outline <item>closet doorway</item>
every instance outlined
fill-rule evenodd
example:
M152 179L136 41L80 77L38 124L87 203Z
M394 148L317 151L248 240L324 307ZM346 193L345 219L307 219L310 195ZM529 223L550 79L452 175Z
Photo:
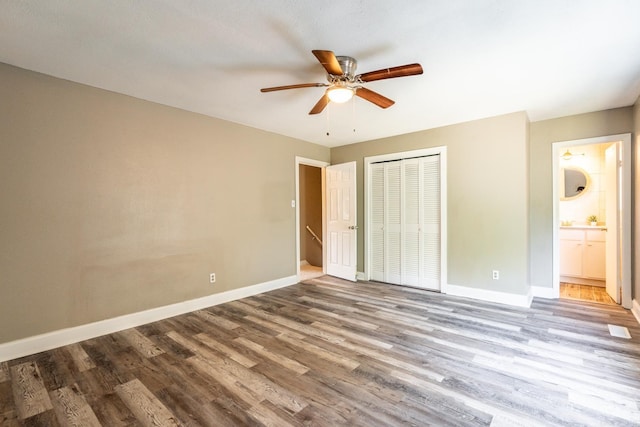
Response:
M365 276L369 280L433 290L442 291L446 283L446 147L433 148L365 158L365 230Z

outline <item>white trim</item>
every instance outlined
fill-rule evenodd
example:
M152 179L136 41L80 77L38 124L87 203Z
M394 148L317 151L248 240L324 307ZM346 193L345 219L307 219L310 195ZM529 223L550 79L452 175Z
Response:
M514 306L530 308L533 297L531 290L525 295L508 293L483 289L466 287L457 285L448 284L446 294L456 296L471 298L486 301L499 303Z
M290 276L258 284L181 302L83 325L54 331L39 335L0 344L0 362L48 350L145 324L224 303L252 296L298 283L298 276Z
M623 217L621 223L622 231L621 236L631 236L631 215L632 211L631 194L632 189L631 184L632 153L631 146L631 133L620 134L573 140L552 142L552 195L553 199L552 262L552 271L553 289L559 294L560 279L559 266L559 229L560 225L559 210L558 178L559 162L561 151L569 147L579 145L599 144L610 142L620 142L622 146L622 179L620 184L622 188L622 207ZM628 309L632 308L631 269L631 238L623 239L621 244L622 248L621 254L622 262L622 299L621 306Z
M621 256L622 260L622 276L621 280L622 292L621 304L624 308L631 309L633 304L632 296L632 283L631 279L632 273L632 259L631 255L632 251L632 216L634 209L631 196L633 189L631 171L633 167L631 141L631 133L623 135L621 140L622 148L622 159L621 181L622 189L621 200L623 213L622 218L621 242L622 252Z
M366 276L364 272L357 271L356 274L356 280L363 281L367 281Z
M398 160L417 157L423 157L427 156L440 154L442 151L446 151L447 146L440 146L434 147L400 152L395 152L386 154L364 157L365 166L370 163Z
M441 201L440 200L441 208L440 228L441 244L441 270L441 281L440 292L448 292L448 206L448 199L447 180L448 174L447 169L448 165L447 154L447 146L439 147L440 163Z
M321 179L322 187L321 192L322 196L322 212L323 234L322 239L326 242L326 237L324 234L326 227L325 221L324 182L324 170L327 165L328 167L330 163L322 161L296 156L295 159L295 211L296 219L295 223L296 231L296 274L299 279L301 277L300 266L301 266L300 257L300 202L299 197L300 193L299 184L299 166L302 165L317 167L321 168ZM326 272L326 258L324 246L323 247L323 272Z
M631 312L632 312L638 322L639 324L640 322L640 304L637 299L633 299Z
M548 299L559 299L559 293L554 288L550 287L532 286L531 289L533 297L538 297Z
M440 164L441 202L440 234L441 242L440 255L441 267L440 292L446 293L448 288L447 279L448 278L447 271L448 238L447 207L447 146L438 146L429 148L364 157L364 204L365 208L364 217L365 224L364 245L364 280L370 280L371 256L369 248L370 243L370 214L371 210L370 179L371 171L370 164L378 162L400 160L408 158L421 157L435 155L440 155Z

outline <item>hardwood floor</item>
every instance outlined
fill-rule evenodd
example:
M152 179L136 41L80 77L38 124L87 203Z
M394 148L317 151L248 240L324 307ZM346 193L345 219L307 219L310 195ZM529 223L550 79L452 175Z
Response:
M602 287L560 282L560 298L567 299L581 300L609 304L616 304L616 302L607 294L606 289Z
M324 275L322 267L306 264L302 265L301 263L300 268L300 275L298 276L300 281L305 281L319 277Z
M354 284L325 276L300 284L0 364L0 425L163 426L184 425L251 426L354 425L362 426L427 425L483 426L638 425L640 421L640 327L631 313L617 306L566 300L535 299L530 309L494 304L401 287L367 282ZM632 339L614 338L609 333L608 324L628 327Z

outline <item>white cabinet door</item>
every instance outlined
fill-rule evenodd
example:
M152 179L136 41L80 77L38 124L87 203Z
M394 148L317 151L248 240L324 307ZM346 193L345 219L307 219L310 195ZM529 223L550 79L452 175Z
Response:
M327 209L327 265L326 269L327 274L356 282L356 252L357 248L356 221L356 162L350 162L343 164L328 166L325 172L325 185Z
M605 262L606 252L606 243L603 241L591 241L587 240L584 247L584 259L583 272L585 278L601 280L605 280L606 274Z
M560 252L560 275L565 276L581 277L583 273L582 272L583 266L582 262L583 258L583 240L575 240L561 239L559 244Z

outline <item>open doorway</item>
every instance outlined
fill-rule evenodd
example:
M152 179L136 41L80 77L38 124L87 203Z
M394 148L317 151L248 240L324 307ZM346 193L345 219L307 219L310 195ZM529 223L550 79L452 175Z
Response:
M630 254L630 170L630 134L625 134L554 143L553 153L554 217L554 292L559 298L579 299L602 303L619 304L628 309L631 305Z
M324 252L323 248L324 224L324 212L323 208L324 202L323 194L324 170L328 163L302 158L296 158L296 237L297 246L296 255L298 280L302 281L323 275L325 271Z

